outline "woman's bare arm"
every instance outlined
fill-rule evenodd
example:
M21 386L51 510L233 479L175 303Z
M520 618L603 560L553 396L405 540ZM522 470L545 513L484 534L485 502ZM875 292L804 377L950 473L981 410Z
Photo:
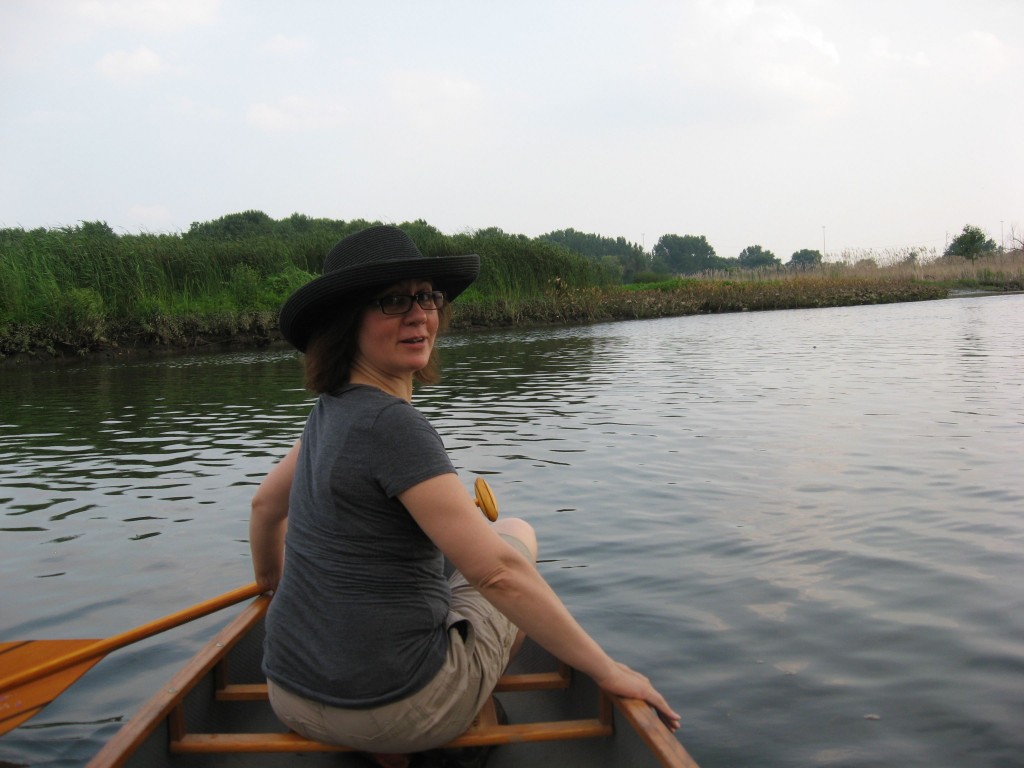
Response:
M517 550L499 537L476 508L458 477L452 473L427 480L400 494L400 499L424 531L475 587L497 608L536 642L561 660L589 675L604 689L623 696L642 699L654 706L665 723L674 730L679 727L679 716L644 676L610 658L578 623L533 565Z
M252 500L249 533L254 572L257 583L265 591L275 590L282 574L284 557L284 540L287 527L288 503L300 442L296 441L288 453L267 475L261 483Z

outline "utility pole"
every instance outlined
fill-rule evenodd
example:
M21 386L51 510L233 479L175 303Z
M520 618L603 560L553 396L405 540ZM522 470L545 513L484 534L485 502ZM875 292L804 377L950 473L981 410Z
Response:
M825 235L826 228L825 225L822 225L823 248L822 253L822 260L824 261L826 256Z

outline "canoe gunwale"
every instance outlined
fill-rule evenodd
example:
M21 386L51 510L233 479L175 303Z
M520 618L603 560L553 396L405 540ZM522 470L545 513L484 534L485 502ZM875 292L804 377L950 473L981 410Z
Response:
M170 742L165 747L172 754L213 753L243 753L348 751L344 748L318 744L291 732L227 734L185 732L185 699L197 685L209 676L213 676L216 699L224 701L257 701L266 699L266 685L252 683L232 684L227 679L225 662L230 651L259 623L266 611L270 598L264 594L248 605L193 656L106 744L88 764L86 768L122 768L165 721ZM616 710L621 717L619 726L628 725L656 761L666 768L699 768L683 746L662 723L652 708L642 701L606 694L598 689L597 714L589 718L503 725L486 718L457 739L452 746L605 738L612 737ZM560 664L558 671L507 675L498 689L506 691L567 689L571 684L572 669Z
M119 768L146 740L163 720L169 718L176 709L180 712L181 704L190 691L225 658L227 654L264 615L271 597L262 594L245 607L241 613L224 627L187 662L156 695L150 698L130 720L115 734L87 765L87 768ZM177 718L172 718L170 724L173 732Z
M654 709L644 701L637 699L629 699L610 694L612 700L617 708L652 752L666 768L700 768L683 746L661 721Z

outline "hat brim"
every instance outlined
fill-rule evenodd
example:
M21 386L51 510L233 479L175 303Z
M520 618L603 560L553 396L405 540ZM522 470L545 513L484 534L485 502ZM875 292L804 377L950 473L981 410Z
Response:
M374 262L321 275L298 289L287 299L280 312L279 327L283 337L300 351L305 352L311 334L324 320L330 305L349 295L409 279L430 279L435 289L444 291L448 301L454 301L478 276L480 268L479 256L475 254L457 256L425 257Z

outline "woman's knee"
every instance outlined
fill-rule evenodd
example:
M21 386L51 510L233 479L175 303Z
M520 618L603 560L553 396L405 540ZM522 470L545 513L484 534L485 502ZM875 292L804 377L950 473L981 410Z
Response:
M520 518L501 518L493 524L495 530L499 533L508 535L517 539L527 546L533 557L535 562L538 554L538 543L535 529L526 521Z

